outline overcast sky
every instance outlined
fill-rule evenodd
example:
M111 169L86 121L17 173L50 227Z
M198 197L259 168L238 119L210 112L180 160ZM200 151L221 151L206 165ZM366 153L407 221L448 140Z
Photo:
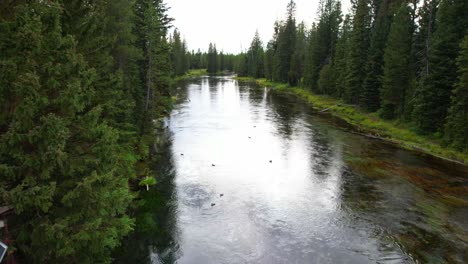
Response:
M241 46L244 50L248 48L257 28L261 37L265 44L272 36L273 32L273 27L275 20L284 18L287 4L290 0L166 0L167 5L171 8L169 13L175 20L173 25L178 28L182 35L186 40L190 50L199 48L206 51L210 42L216 43L218 50L223 50L230 53L237 53L241 51ZM297 7L296 16L298 21L305 21L308 28L316 17L318 4L319 0L296 0ZM349 5L349 0L342 0L343 12L346 11Z

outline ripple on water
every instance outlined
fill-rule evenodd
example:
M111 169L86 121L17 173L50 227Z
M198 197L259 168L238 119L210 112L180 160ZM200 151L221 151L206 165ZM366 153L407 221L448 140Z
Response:
M208 185L196 184L190 183L192 184L187 184L180 186L180 190L181 190L179 198L183 205L194 208L201 208L211 204L211 198L215 194L213 190L212 191Z

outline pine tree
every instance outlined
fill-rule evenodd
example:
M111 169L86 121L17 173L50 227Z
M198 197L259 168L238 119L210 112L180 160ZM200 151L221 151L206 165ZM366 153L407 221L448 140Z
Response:
M218 66L219 64L219 69L220 71L224 71L226 68L225 62L226 63L225 59L225 55L223 51L221 51L219 55L219 61Z
M348 49L349 53L348 57L346 81L345 97L346 101L355 104L359 104L363 84L366 74L366 68L365 68L367 60L369 44L370 28L371 17L370 12L369 0L358 0L357 3L356 12L353 19L353 25Z
M295 86L299 81L303 77L305 69L305 64L307 53L307 30L303 21L297 26L296 35L296 40L295 47L291 63L291 71L294 72L297 77L293 86Z
M274 63L273 80L281 82L288 82L288 81L293 73L290 72L291 66L291 62L294 51L295 43L296 32L295 13L296 6L295 2L292 0L288 3L287 10L287 18L285 24L280 27L278 35L277 46L274 59Z
M332 94L335 92L336 86L336 82L334 69L331 64L325 64L327 65L323 66L320 72L319 76L318 85L318 89L321 91L327 91L327 93Z
M388 38L384 56L385 63L382 89L381 94L382 102L381 117L388 119L392 119L398 117L402 117L406 103L405 101L406 89L410 86L411 72L410 60L411 54L412 34L413 26L409 7L403 3L397 13L392 24Z
M2 201L13 205L17 216L15 224L21 227L16 235L15 247L31 262L69 263L78 260L83 263L110 262L110 252L132 228L132 221L125 213L131 199L128 187L129 175L123 174L133 164L120 155L124 150L119 146L119 131L107 124L108 117L103 114L104 107L95 100L102 77L98 76L99 71L91 67L82 54L75 37L62 28L63 7L53 2L37 2L16 6L14 20L0 22L0 61L1 97L3 109L0 118L0 182L0 190Z
M260 78L264 76L264 56L263 45L260 39L260 37L258 31L257 31L251 43L251 45L246 55L247 57L247 67L248 75L255 78Z
M459 52L459 44L467 32L468 24L468 2L463 0L442 0L436 18L436 27L429 52L429 68L427 78L425 78L422 85L418 87L414 100L414 104L413 119L420 130L426 132L431 132L442 131L451 101L450 99L452 91L456 81L457 67L455 62Z
M332 66L332 73L334 74L335 82L335 91L333 95L339 98L343 98L345 96L346 78L348 59L349 42L351 29L351 20L349 15L346 15L343 24L336 47L336 51L333 65Z
M363 89L361 97L361 106L369 112L373 112L379 109L380 105L380 90L382 89L382 85L384 62L383 56L385 47L393 16L395 12L393 10L399 8L398 2L402 1L396 1L384 0L373 5L378 7L372 29L368 60L366 65L367 73L363 85ZM397 7L393 7L395 4Z
M167 112L168 107L170 107L170 87L172 71L172 67L170 57L170 45L167 39L168 30L172 19L168 17L167 12L168 9L162 0L137 0L136 5L137 25L136 23L137 35L137 43L140 49L143 50L143 58L139 64L142 76L145 84L140 92L144 97L144 101L136 106L140 108L142 123L140 133L142 136L152 132L153 120Z
M181 39L179 31L175 29L172 36L171 43L171 59L173 66L173 72L175 76L180 76L186 73L187 69L187 65L186 50L185 44Z
M445 141L451 146L468 154L468 36L465 36L461 44L460 54L457 59L458 71L458 80L451 99L451 105L445 127Z
M218 72L218 55L215 44L210 43L209 46L207 57L207 69L208 73L215 74Z
M332 0L321 0L319 12L319 21L317 25L315 34L311 35L311 38L309 50L309 60L306 81L306 86L319 93L330 93L330 91L322 90L318 89L318 83L320 71L324 65L331 64L334 54L339 30L339 26L341 23L341 5L340 1ZM321 88L327 89L325 86Z
M277 51L278 36L280 28L280 24L277 20L274 25L274 34L272 38L268 43L266 49L264 57L264 65L265 77L270 80L273 80L274 75L276 70L275 59L276 49Z
M234 71L238 73L238 76L248 76L248 64L247 55L244 53L242 52L236 56L235 61Z

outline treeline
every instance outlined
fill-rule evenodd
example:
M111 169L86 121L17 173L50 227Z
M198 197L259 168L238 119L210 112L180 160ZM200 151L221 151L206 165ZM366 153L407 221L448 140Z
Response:
M300 85L318 94L324 94L339 98L368 112L377 112L381 118L404 122L422 134L432 134L444 141L448 145L462 151L468 151L468 81L467 77L468 31L468 0L352 0L352 7L349 15L342 16L341 4L339 0L320 0L318 19L308 30L303 23L297 23L295 17L295 3L291 0L287 7L286 20L275 22L273 38L264 46L257 33L254 38L248 51L237 56L235 70L239 75L260 78L264 77L276 82L287 82L292 86Z
M233 72L235 67L234 65L236 56L232 54L226 54L222 51L218 52L215 44L210 43L207 52L201 52L200 48L196 53L194 50L188 51L185 40L182 40L178 31L174 30L173 34L170 40L172 48L172 58L175 76L179 76L183 75L192 69L207 69L207 73L214 74L226 71Z
M186 44L180 44L176 33L170 41L167 34L172 20L167 14L167 8L162 0L127 0L75 1L43 0L20 1L6 0L0 2L0 205L12 205L16 218L9 224L10 247L23 263L110 263L112 251L133 228L134 220L126 213L141 180L136 168L136 162L148 159L157 120L168 112L172 102L170 90L172 77L186 71L187 61L179 61L180 49ZM146 176L153 176L147 171Z

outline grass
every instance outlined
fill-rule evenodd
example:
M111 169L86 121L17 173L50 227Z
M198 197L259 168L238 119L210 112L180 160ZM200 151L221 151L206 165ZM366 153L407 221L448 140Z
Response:
M381 119L376 113L368 113L363 111L352 105L347 105L341 100L324 95L317 95L307 90L296 87L290 87L288 84L271 82L265 79L255 79L243 77L236 78L241 81L254 81L259 85L265 87L271 87L274 91L282 93L291 94L311 104L315 109L320 110L326 109L327 112L346 121L357 128L361 132L375 136L398 145L406 149L414 150L442 158L460 162L468 165L468 154L460 152L456 150L442 146L439 140L432 137L418 134L410 129L408 129L408 125L397 121L389 121Z
M192 69L194 70L189 70L189 72L184 75L180 76L179 76L174 79L176 82L179 81L190 79L196 77L198 77L203 76L208 74L206 69Z

